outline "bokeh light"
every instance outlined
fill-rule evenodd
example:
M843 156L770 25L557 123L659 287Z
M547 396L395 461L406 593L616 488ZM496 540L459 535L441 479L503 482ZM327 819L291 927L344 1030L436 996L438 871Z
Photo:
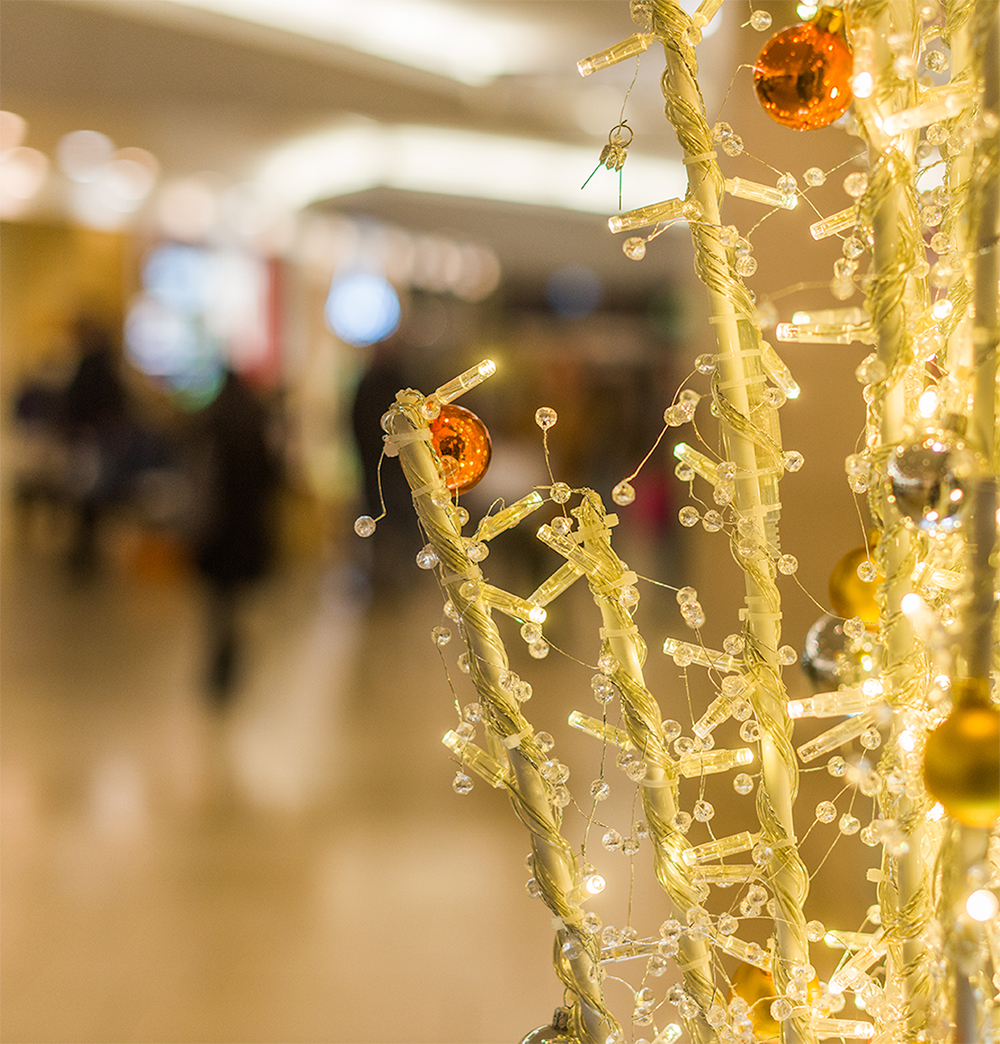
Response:
M324 313L328 326L342 340L357 347L363 347L385 339L398 327L401 314L399 298L396 292L384 277L371 273L354 273L333 278Z

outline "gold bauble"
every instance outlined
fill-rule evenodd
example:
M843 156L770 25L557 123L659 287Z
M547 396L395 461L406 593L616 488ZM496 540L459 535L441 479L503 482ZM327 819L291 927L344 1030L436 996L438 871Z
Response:
M778 995L770 972L748 963L740 963L732 977L732 994L739 997L750 1005L750 1017L753 1024L755 1036L761 1041L778 1040L780 1032L779 1023L770 1016L770 1005Z
M865 581L860 578L857 571L860 564L870 558L870 550L863 546L848 553L838 562L830 576L829 587L830 601L835 614L844 618L858 617L868 626L873 627L878 623L879 613L875 595L878 584L884 581L884 577L877 575L873 581Z
M967 826L983 829L991 828L1000 813L1000 710L988 701L988 683L980 679L964 679L955 682L953 689L954 709L942 725L928 735L924 754L923 775L928 792L942 805L949 816Z
M520 1044L577 1044L576 1039L568 1029L559 1029L551 1025L547 1025L536 1028L524 1037Z

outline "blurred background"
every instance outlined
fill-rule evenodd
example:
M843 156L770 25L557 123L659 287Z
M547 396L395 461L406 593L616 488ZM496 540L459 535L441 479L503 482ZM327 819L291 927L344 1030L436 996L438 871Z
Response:
M620 184L623 210L684 194L685 171L662 109L657 51L582 80L575 61L633 33L626 0L0 0L0 375L2 671L2 1040L12 1042L117 1041L511 1042L548 1020L561 995L551 968L550 917L525 891L527 841L506 800L481 783L465 798L452 791L455 762L439 740L473 691L455 668L455 643L438 652L429 633L443 619L436 584L413 564L421 542L395 460L381 470L388 515L369 541L354 536L354 518L379 512L373 469L381 443L379 419L400 386L430 390L487 356L498 375L460 401L483 418L494 440L489 475L464 501L474 518L548 480L535 408L558 411L549 439L554 478L609 493L646 455L678 388L709 389L692 360L714 346L684 222L655 239L639 264L625 256L605 220L619 208L619 175L601 166L582 190L623 111L634 134ZM797 648L826 605L830 569L865 533L842 469L864 423L855 369L866 348L789 345L782 352L804 392L781 411L784 447L802 451L807 465L783 483L783 547L801 566L783 585L784 639ZM698 52L708 117L732 123L748 148L723 169L771 185L779 173L848 164L861 147L842 125L803 135L775 126L755 105L748 66L769 35L747 26L754 7L772 14L775 30L810 14L793 3L728 0ZM737 628L743 581L718 535L677 525L687 488L674 477L671 447L691 429L673 430L639 477L615 538L619 552L640 574L699 589L710 647ZM768 326L804 307L837 307L827 288L840 242L811 243L805 206L769 216L753 236L759 271L750 281ZM561 724L574 707L593 714L587 667L555 655L523 667L536 692L528 717L551 732L579 790L596 774L597 745ZM660 650L664 636L689 637L670 590L646 586L637 619L651 646L646 678L668 716L691 722L680 671ZM607 923L625 924L632 901L641 935L665 917L644 849L636 858L634 893L620 852L597 910ZM497 541L485 572L491 581L525 595L558 564L519 531ZM575 589L549 611L552 643L588 663L597 658L597 621L588 595ZM820 919L873 901L863 875L855 896L827 865L816 874L808 915ZM809 197L824 216L848 205L837 174ZM745 232L768 212L730 199L725 216ZM718 797L720 817L748 825L752 798ZM718 438L705 401L697 424L710 445ZM861 856L858 838L845 838L836 861ZM632 784L614 789L628 817ZM792 693L810 690L792 667ZM819 864L833 834L810 853Z

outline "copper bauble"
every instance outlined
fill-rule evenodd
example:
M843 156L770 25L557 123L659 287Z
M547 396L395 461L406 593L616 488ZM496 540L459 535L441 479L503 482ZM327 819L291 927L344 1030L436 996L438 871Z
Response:
M477 416L465 408L449 404L443 406L438 417L429 425L432 436L432 444L442 462L445 481L449 489L460 494L464 493L476 485L487 471L491 457L491 441L487 428Z
M789 27L776 34L763 48L754 67L754 86L761 105L775 121L797 130L810 130L829 125L846 111L852 99L851 84L853 61L850 50L839 32L843 19L840 12L831 8L822 8L814 21Z
M989 830L1000 815L1000 710L989 701L988 683L980 679L962 679L953 684L954 709L942 725L928 735L924 754L923 773L928 793L942 805L950 817L967 826Z

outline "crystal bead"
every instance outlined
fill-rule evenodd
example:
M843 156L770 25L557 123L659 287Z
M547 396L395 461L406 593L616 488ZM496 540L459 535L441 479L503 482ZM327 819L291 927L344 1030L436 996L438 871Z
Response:
M602 837L602 845L607 851L611 852L620 850L623 842L622 835L617 831L613 829L609 829ZM593 792L595 786L602 781L595 781L591 788Z
M595 674L591 681L591 686L593 690L595 698L602 704L606 704L614 698L615 692L615 687L609 678L603 674Z
M811 187L818 187L823 185L826 179L826 175L822 169L814 166L807 169L803 176L805 183Z
M734 656L740 656L744 652L745 646L745 640L741 634L734 633L726 636L723 641L723 650L728 654Z
M439 563L439 558L437 553L432 544L427 544L416 554L416 563L420 569L429 570L435 568Z
M734 266L736 273L743 277L750 277L756 273L758 266L758 261L751 255L747 255L736 259Z
M550 407L543 407L537 409L535 415L535 422L541 429L546 430L554 426L558 419L556 411Z
M705 530L709 532L716 532L722 529L724 525L724 519L720 512L710 508L702 517L701 521Z
M791 1014L793 1006L787 999L780 997L770 1003L769 1011L772 1018L779 1022L787 1020Z
M442 404L435 396L427 396L421 406L421 414L426 420L431 421L437 419L441 412Z
M836 817L837 812L836 807L831 801L822 801L816 806L815 813L816 819L823 823L831 823Z
M527 622L521 625L520 632L521 637L527 644L541 639L543 634L541 626L539 624L531 622Z
M837 755L830 758L827 764L827 770L830 775L836 778L843 777L847 771L847 764L843 757Z
M684 811L678 811L673 816L671 822L675 830L682 834L686 834L692 825L692 816L688 813Z
M630 237L624 241L622 248L624 254L630 259L635 261L639 261L643 259L646 253L647 247L647 241L642 237Z
M787 196L793 196L797 193L798 187L796 178L790 173L784 173L777 179L776 186L778 190Z
M801 469L804 463L804 457L800 452L792 450L785 453L783 457L783 464L786 470L790 472L796 472Z
M457 660L457 666L460 672L467 674L469 674L471 670L469 653L461 653Z
M924 64L927 69L932 72L941 72L946 71L949 67L949 58L945 53L939 50L930 50L925 53L924 58Z
M623 840L622 848L623 853L627 856L633 856L638 853L641 846L638 838L632 837L628 837Z
M751 776L745 773L740 773L733 778L733 787L736 793L743 795L749 794L753 790L754 786L753 780Z
M551 802L554 807L560 808L564 808L568 806L572 800L570 792L566 786L560 784L553 788L551 798Z
M695 819L701 822L708 822L714 817L715 811L714 806L707 801L701 799L696 801L693 810L693 815Z
M625 767L625 774L634 782L639 782L645 778L648 770L644 761L638 759L628 763Z
M474 602L480 597L482 589L482 585L480 581L476 579L472 579L462 583L459 588L459 596L469 602ZM431 568L428 566L423 566L423 568Z
M432 640L436 646L442 647L448 643L451 639L452 633L449 628L442 626L437 626L432 629L431 634Z
M624 480L616 485L612 492L612 498L615 503L621 506L625 506L631 504L635 499L635 491L633 486L628 481Z
M739 135L733 134L721 142L722 149L728 156L733 157L740 155L743 151L744 146L742 138Z
M637 588L631 585L621 588L618 598L619 604L625 609L630 610L636 606L640 599L640 594Z
M727 249L736 247L741 241L741 237L736 226L731 225L720 227L719 234L720 244Z
M590 792L595 801L601 801L606 799L610 793L610 787L603 779L599 779L592 782Z
M856 171L847 175L844 180L843 185L844 191L851 197L857 199L864 195L868 184L868 177L864 172Z
M710 374L714 372L716 368L716 363L715 356L706 352L696 357L694 364L697 371L703 374Z
M841 834L848 835L852 835L858 832L860 828L860 823L858 819L849 813L845 813L840 819L838 824L838 828Z
M772 25L772 17L770 13L761 9L758 9L753 11L749 21L750 25L757 31L765 31Z
M865 634L865 622L858 616L854 616L844 621L842 627L844 634L853 639L859 639Z
M556 516L551 523L551 527L555 533L561 536L567 536L572 528L573 520L567 516Z
M477 563L485 560L489 553L489 548L485 542L477 541L473 541L468 544L466 548L467 555L470 561Z
M554 746L554 739L551 734L545 731L542 731L535 734L535 742L541 752L545 755L552 750Z
M682 728L679 722L673 719L665 719L662 724L663 735L665 742L671 742L681 735Z
M562 504L566 503L570 498L572 490L566 482L555 482L550 490L550 495L552 500L557 503Z
M742 739L746 742L755 742L760 738L761 732L759 723L754 719L747 719L740 727L739 733Z
M543 640L538 640L529 644L528 649L530 655L536 659L543 659L548 656L550 649L549 644Z
M789 666L795 663L798 659L798 654L792 646L788 645L784 645L779 648L777 652L777 658L780 665Z
M881 733L878 728L874 727L864 730L859 737L859 741L862 746L867 749L876 749L881 745L882 741Z
M481 722L483 717L482 706L477 702L473 702L466 705L463 709L463 717L467 722L475 724Z
M798 570L798 561L796 557L790 554L786 554L779 557L777 561L777 568L779 572L785 575L792 575Z
M474 726L469 722L463 722L454 729L456 735L465 742L469 742L474 738L475 732Z
M463 795L468 794L473 788L473 781L469 775L459 770L454 778L452 785L456 793Z
M563 955L570 960L574 960L582 954L583 948L579 940L575 937L571 937L563 943L561 948Z
M699 511L694 507L689 505L680 509L678 516L681 525L690 528L696 526L700 519Z
M864 244L860 239L855 236L850 236L843 241L842 252L846 258L853 260L861 256L865 250Z
M364 538L372 536L376 529L376 522L370 515L362 515L357 518L354 524L354 529L357 535Z

